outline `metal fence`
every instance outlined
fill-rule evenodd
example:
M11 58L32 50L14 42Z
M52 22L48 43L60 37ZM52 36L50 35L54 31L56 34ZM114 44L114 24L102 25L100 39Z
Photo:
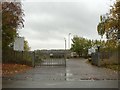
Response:
M35 53L35 51L21 51L7 50L3 50L2 53L2 63L12 63L19 64L23 64L35 67L36 66L66 66L66 61L65 54L63 53L54 53L53 56L50 56L50 52L49 54L41 53L43 54L39 53Z
M92 53L92 64L99 66L101 66L107 64L118 64L118 52L95 52L97 53Z
M7 50L3 50L2 53L2 63L10 63L23 64L31 66L34 66L34 61L33 63L34 59L34 52L30 51L32 52L28 51L19 51Z

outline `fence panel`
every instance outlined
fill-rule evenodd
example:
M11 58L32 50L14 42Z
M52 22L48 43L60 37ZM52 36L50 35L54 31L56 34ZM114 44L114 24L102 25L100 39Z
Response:
M97 53L92 53L92 64L99 66L107 64L118 64L118 52L95 52Z
M32 66L33 58L34 54L33 56L33 52L27 51L17 51L9 50L5 50L3 51L2 52L2 62L5 63L10 63L23 64L27 65Z
M100 56L101 61L101 65L108 64L118 64L118 52L117 51L115 52L101 52L101 58Z

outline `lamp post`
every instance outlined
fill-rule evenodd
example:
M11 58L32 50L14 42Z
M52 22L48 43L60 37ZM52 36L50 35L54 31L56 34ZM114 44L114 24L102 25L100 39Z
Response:
M71 33L69 33L68 36L68 49L72 48L70 46L70 37Z
M65 42L65 51L66 49L66 38L64 38Z
M65 63L65 68L66 66L66 38L64 38L65 42L65 49L64 53Z

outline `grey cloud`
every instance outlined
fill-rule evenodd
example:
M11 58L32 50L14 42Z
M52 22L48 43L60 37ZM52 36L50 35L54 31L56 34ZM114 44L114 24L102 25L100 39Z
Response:
M104 3L107 3L103 0L93 0L94 3L93 3L88 0L80 0L80 2L29 2L23 2L23 8L25 12L25 28L21 31L21 35L25 36L29 41L28 41L33 49L40 48L54 48L52 47L60 48L64 48L63 44L64 42L63 38L66 37L68 37L68 33L72 32L72 35L76 34L79 36L84 36L93 39L97 39L100 37L97 35L96 26L99 21L99 15L105 12L107 10L102 10L105 9ZM48 45L44 45L48 43L46 42L49 42ZM87 2L87 1L90 3L89 5ZM35 44L35 42L38 43L38 44ZM39 43L41 45L38 45ZM98 4L100 3L101 5Z

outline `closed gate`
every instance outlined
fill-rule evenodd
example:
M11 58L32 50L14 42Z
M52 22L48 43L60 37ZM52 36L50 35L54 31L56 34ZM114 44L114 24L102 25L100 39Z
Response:
M65 52L61 51L57 52L59 51L48 51L44 52L46 51L42 52L40 51L36 53L35 54L35 66L66 66L66 63Z
M66 60L63 58L46 58L48 59L44 59L41 61L42 62L37 65L44 66L66 66Z

